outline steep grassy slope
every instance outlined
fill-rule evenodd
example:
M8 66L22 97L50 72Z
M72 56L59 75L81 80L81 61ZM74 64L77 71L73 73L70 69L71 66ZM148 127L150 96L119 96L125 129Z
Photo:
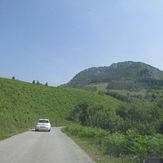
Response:
M86 101L89 103L103 103L104 105L108 105L114 108L118 106L120 102L112 97L104 96L97 95L97 94L82 90L71 89L67 88L58 88L32 84L19 81L0 78L0 138L8 136L12 133L14 133L23 129L34 127L35 123L38 118L49 118L52 122L53 125L62 125L66 122L65 118L74 107L77 104L82 101Z

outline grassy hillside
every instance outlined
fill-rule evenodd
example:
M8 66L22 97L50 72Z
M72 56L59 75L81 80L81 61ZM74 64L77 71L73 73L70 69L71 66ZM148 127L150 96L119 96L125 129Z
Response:
M101 96L94 93L82 90L73 89L65 88L59 88L51 87L40 85L32 84L19 81L0 78L0 139L10 135L18 131L29 128L34 127L36 121L40 118L49 118L52 122L53 125L63 125L68 122L64 119L74 107L76 105L82 101L86 101L89 103L103 103L104 105L108 105L112 107L112 108L116 108L120 103L119 101L111 97L102 95Z
M86 88L93 89L106 88L106 83L108 83L109 90L110 89L137 89L148 88L152 86L158 86L163 85L163 71L160 70L147 64L140 62L136 62L129 61L125 62L115 63L110 66L106 67L96 67L90 68L80 72L66 85L64 86L75 87ZM98 84L102 83L101 84L101 85Z

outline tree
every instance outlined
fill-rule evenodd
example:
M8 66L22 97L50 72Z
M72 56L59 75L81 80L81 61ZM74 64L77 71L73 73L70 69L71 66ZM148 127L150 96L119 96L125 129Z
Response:
M45 86L48 86L48 83L46 81Z
M70 112L68 119L74 121L78 122L83 125L86 125L88 120L88 108L89 106L87 102L83 101L81 102L75 106L74 110L71 111L73 112Z
M159 133L163 134L163 115L160 119L159 129Z
M33 79L32 84L36 84L35 79L34 81Z
M15 80L15 76L13 76L12 79Z
M35 84L39 85L40 83L37 79L37 83Z

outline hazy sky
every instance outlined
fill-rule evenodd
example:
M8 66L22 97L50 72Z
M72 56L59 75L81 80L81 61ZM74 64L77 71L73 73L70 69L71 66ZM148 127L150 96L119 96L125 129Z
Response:
M18 79L31 82L35 79L43 83L47 82L51 85L59 85L69 81L76 73L86 68L97 66L108 66L113 63L117 62L130 60L135 61L142 61L163 70L163 0L0 0L0 76L10 78L14 76Z

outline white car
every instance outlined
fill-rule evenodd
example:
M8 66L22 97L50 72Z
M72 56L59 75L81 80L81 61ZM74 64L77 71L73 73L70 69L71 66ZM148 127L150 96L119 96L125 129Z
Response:
M50 132L51 128L51 124L49 120L50 119L39 119L36 125L35 130L36 131L46 131Z

